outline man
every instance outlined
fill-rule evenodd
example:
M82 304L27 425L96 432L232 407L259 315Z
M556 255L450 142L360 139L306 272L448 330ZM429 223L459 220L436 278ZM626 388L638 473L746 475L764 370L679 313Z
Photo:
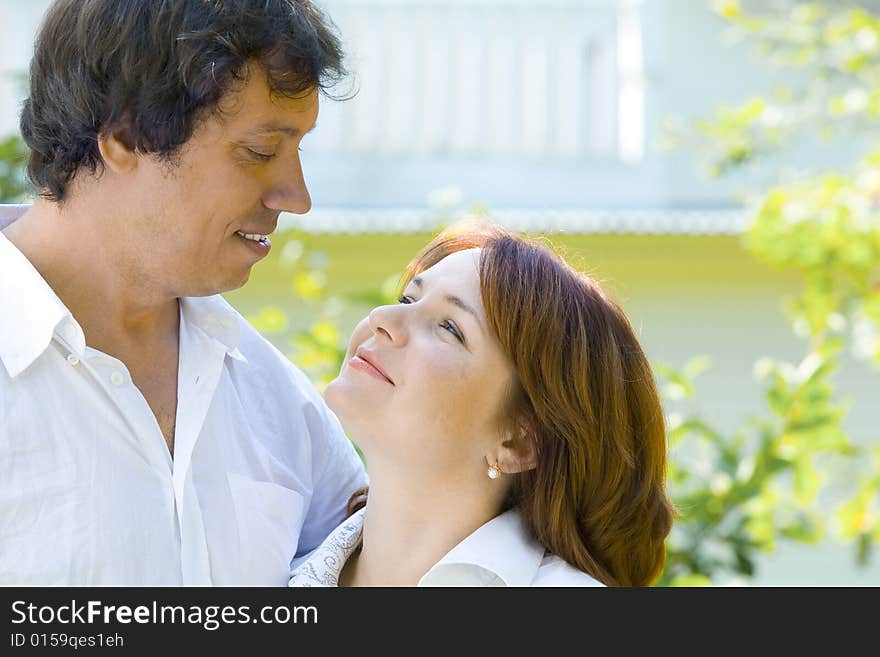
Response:
M338 41L326 19L306 0L98 0L57 0L48 11L38 36L21 121L22 135L31 150L28 173L41 194L32 207L0 233L0 565L0 585L287 585L292 560L312 550L343 518L348 497L367 481L363 466L338 423L304 375L263 339L217 293L243 286L255 264L267 255L280 211L304 213L311 207L297 148L316 122L319 92L344 73Z

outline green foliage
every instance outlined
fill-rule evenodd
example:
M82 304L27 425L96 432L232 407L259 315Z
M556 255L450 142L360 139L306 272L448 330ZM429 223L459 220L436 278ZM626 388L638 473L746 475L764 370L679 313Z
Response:
M855 446L840 427L848 408L836 398L832 377L847 347L854 356L880 366L880 150L863 138L868 149L859 165L845 172L815 172L760 193L743 244L754 257L771 265L801 272L804 284L802 294L785 302L794 333L806 340L804 358L797 364L765 359L756 363L755 372L764 385L766 408L734 431L718 431L696 411L670 413L670 490L683 515L668 542L668 562L660 584L711 582L733 573L747 577L753 573L755 551L772 551L780 539L811 543L820 539L834 520L839 538L854 542L857 562L865 564L880 533L880 449ZM748 165L806 134L832 139L851 129L870 136L880 115L880 17L856 6L797 2L777 3L774 10L757 13L734 0L716 3L716 10L744 37L759 43L762 60L787 70L802 86L782 89L768 97L752 98L739 107L720 109L713 118L698 120L690 133L671 134L673 143L708 153L711 174L724 175ZM694 395L690 373L659 365L657 374L666 381L664 390L685 391L684 395L665 395L667 408ZM829 482L844 482L844 471L851 481L850 496L830 518L816 500Z
M845 410L834 400L828 378L835 368L839 344L826 348L823 355L810 354L796 367L767 359L756 364L756 374L764 383L768 413L756 415L731 433L715 428L696 410L678 407L682 403L665 394L670 455L669 492L682 514L667 544L667 565L659 584L678 585L695 577L714 578L733 575L753 576L756 551L772 552L779 537L812 544L824 536L824 521L816 503L823 476L816 467L817 458L830 454L849 456L856 452L838 426ZM655 368L662 380L693 391L694 360L680 372L660 363ZM693 402L692 394L681 399Z
M0 203L11 203L22 202L30 191L30 187L26 180L24 171L27 160L27 150L22 141L17 137L10 137L0 142Z
M717 13L730 23L730 36L755 44L762 61L786 83L770 93L748 99L738 106L719 108L713 116L698 120L693 127L673 122L669 124L668 145L686 145L701 156L710 175L724 175L776 152L788 145L817 139L826 142L839 138L851 138L877 129L880 118L880 17L854 3L831 3L784 1L771 3L756 1L723 0L714 3Z
M861 564L867 563L874 545L880 541L880 448L875 448L872 453L873 467L873 474L865 477L861 481L853 498L841 506L838 511L838 520L842 527L842 536L846 539L855 540L857 548L856 561Z

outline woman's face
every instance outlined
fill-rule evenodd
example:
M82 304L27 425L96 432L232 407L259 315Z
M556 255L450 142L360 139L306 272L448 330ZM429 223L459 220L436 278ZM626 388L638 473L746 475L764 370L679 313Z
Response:
M499 426L516 373L487 325L480 292L478 248L451 254L410 281L397 305L379 306L357 325L352 335L340 374L325 390L325 400L339 418L349 436L361 448L371 468L375 459L401 467L429 469L437 475L440 469L455 474L475 473L485 477L486 463L501 437Z

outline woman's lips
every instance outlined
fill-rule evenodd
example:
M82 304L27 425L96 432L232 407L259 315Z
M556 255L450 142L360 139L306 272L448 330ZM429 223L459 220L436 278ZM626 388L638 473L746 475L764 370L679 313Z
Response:
M365 350L359 349L357 353L349 361L349 365L354 368L364 372L380 380L394 386L394 382L383 372L374 355Z

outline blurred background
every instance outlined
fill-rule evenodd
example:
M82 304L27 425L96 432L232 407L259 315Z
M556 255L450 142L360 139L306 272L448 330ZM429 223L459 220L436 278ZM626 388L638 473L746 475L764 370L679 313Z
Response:
M317 129L303 141L303 162L314 205L307 216L283 215L270 257L255 268L248 286L224 296L322 387L337 372L351 327L374 305L390 301L403 266L439 229L464 216L482 215L516 230L547 236L576 266L594 275L624 305L655 367L669 423L670 491L682 515L669 539L667 567L660 585L880 585L880 379L880 140L880 2L653 0L323 0L318 3L338 25L353 74L339 93L358 92L344 103L323 98ZM17 135L33 39L49 0L0 0L0 203L27 203L32 194L22 171L26 152Z

